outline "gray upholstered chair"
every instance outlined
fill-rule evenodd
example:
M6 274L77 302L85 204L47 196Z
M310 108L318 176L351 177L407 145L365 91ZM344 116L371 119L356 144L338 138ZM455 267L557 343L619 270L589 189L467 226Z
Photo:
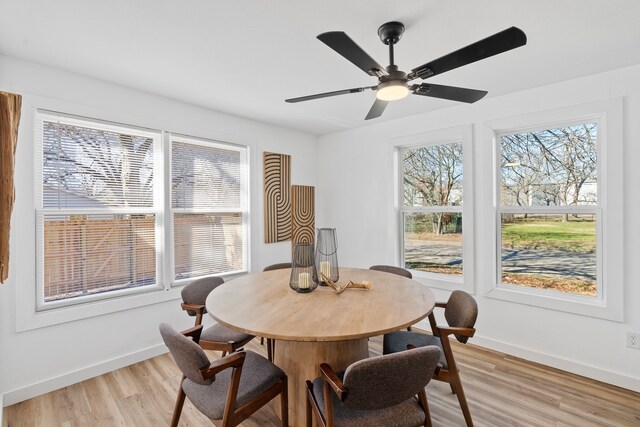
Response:
M284 262L286 263L281 263L273 264L268 266L263 269L263 272L276 270L283 269L288 269L292 267L292 263L290 262Z
M402 276L407 278L412 279L412 273L405 269L400 267L387 265L373 265L368 269L372 270L385 272ZM411 331L411 326L407 327L407 331Z
M407 278L412 279L412 273L405 269L400 267L388 265L374 265L369 268L371 270L381 271L403 276Z
M171 423L172 427L177 427L186 395L197 409L212 420L222 420L222 427L231 427L236 426L278 395L281 395L282 426L288 427L288 410L287 377L283 371L263 357L251 351L239 351L211 362L197 343L202 332L202 324L180 333L167 324L162 322L159 329L163 339L179 368L183 373Z
M321 377L316 378L313 382L307 381L307 391L306 426L310 427L312 423L312 412L315 413L318 425L326 427L343 426L355 427L374 426L431 426L431 419L426 396L425 388L437 370L441 350L435 346L413 348L400 353L373 357L355 362L349 366L343 374L336 374L328 364L320 364Z
M442 368L438 374L433 377L437 380L448 382L453 393L457 395L467 426L473 426L473 424L456 363L448 336L453 335L460 342L464 344L475 334L475 324L478 313L477 303L473 297L464 291L455 290L446 303L436 303L436 307L444 308L444 315L448 325L437 325L433 312L428 315L433 335L402 331L393 332L385 335L383 341L383 354L389 354L403 351L410 344L418 347L436 345L442 349L442 357L440 361Z
M205 305L209 293L217 287L224 283L223 279L219 277L208 277L195 280L182 289L181 294L183 302L180 306L191 316L195 316L195 326L201 325L203 316L207 312ZM247 343L254 338L253 336L233 330L221 324L217 323L203 330L199 342L201 347L208 350L222 351L222 356L235 351Z
M283 263L278 263L267 266L263 269L263 272L285 269L289 269L293 266L291 262L285 262ZM269 339L268 337L267 342L267 347L268 359L272 362L275 355L275 340ZM264 344L264 339L265 338L261 337L261 345Z

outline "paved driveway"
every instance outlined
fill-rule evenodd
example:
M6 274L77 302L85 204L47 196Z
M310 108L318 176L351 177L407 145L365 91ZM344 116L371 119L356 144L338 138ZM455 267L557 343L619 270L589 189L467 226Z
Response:
M596 253L585 254L556 250L540 250L534 249L516 250L506 249L502 251L503 267L503 272L534 274L538 275L555 276L592 281L596 280ZM462 244L458 242L448 242L426 243L420 240L405 240L406 251L405 261L419 261L454 266L462 264Z

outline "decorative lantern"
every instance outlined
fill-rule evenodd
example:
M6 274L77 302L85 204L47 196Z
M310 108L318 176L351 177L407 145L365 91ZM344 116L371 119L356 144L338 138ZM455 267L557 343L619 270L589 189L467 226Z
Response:
M290 282L290 287L296 291L301 293L310 292L317 287L317 276L314 261L314 249L312 243L296 243L294 246Z
M319 228L317 231L317 242L315 259L317 272L317 280L321 285L326 286L322 277L321 273L329 277L332 281L337 283L339 276L337 253L337 247L336 228Z

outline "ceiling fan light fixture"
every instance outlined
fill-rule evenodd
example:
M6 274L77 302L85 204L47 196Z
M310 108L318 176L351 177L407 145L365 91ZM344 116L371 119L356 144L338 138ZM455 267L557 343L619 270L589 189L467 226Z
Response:
M376 93L377 99L384 101L393 101L401 99L406 97L409 93L409 89L407 83L403 81L388 81L390 82L381 83L378 87Z

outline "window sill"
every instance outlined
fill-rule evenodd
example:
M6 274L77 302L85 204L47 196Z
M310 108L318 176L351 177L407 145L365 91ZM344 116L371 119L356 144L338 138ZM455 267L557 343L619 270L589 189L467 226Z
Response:
M39 311L31 304L32 310L18 310L16 316L16 332L23 332L31 330L108 314L181 299L181 287L194 279L185 280L175 283L168 289L150 289L145 292L139 292L106 299L92 301L80 304L70 305ZM244 275L245 272L225 276L225 282ZM17 301L17 307L25 307L30 306L22 301ZM20 293L17 298L31 298Z
M465 281L463 276L446 276L442 274L423 272L425 271L410 270L413 276L413 279L429 287L450 291L457 290L462 290L472 294L474 293L473 285L469 281Z
M621 322L623 321L622 311L612 306L615 304L608 304L600 299L588 297L571 295L546 291L540 291L512 286L503 286L495 287L487 292L485 296L489 298L553 310L614 321Z
M72 305L40 311L35 311L35 307L30 310L18 310L16 318L16 332L21 332L89 318L164 302L180 298L180 289L171 289L165 290L156 288L146 292L142 292L119 297L93 301L81 304ZM28 305L19 303L17 307L27 307Z

